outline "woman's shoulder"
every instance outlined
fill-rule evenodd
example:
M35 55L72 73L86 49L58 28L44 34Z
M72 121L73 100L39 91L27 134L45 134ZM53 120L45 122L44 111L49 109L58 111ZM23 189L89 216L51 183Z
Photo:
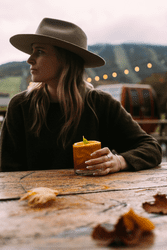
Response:
M26 101L26 96L27 90L23 91L19 93L14 95L11 99L8 106L11 107L21 104L25 99Z

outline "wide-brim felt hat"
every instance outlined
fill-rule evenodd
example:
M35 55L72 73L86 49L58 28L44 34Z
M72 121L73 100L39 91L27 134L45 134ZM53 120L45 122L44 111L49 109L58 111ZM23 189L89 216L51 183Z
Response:
M75 24L68 22L60 20L48 18L44 18L39 25L35 34L19 34L11 37L10 40L11 44L18 49L28 54L32 54L32 44L37 43L44 43L63 48L76 54L80 56L84 60L85 64L85 68L90 68L103 66L105 63L104 59L98 55L92 52L88 51L87 46L87 37L83 30Z

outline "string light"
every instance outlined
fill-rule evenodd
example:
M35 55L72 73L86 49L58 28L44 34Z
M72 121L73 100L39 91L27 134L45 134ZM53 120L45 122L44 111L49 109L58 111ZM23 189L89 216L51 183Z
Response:
M137 65L135 68L136 73L137 71L138 73L140 69Z
M106 74L104 74L103 77L103 79L106 79L104 80L108 79L108 75Z
M148 68L152 68L152 64L150 63L148 63L147 66Z
M97 75L95 78L95 81L99 81L100 79L99 75L98 77Z
M92 80L89 76L87 79L88 82L91 82Z
M127 74L125 75L129 74L129 70L127 69L125 69L124 72L124 74Z
M114 78L117 77L117 73L115 72L113 72L112 75Z
M139 72L140 70L139 66L135 66L134 69L136 72ZM149 68L149 69L153 67L152 63L147 63L147 68ZM116 78L117 76L117 72L113 72L112 75L113 78ZM129 74L129 70L127 69L125 69L124 72L124 74L128 75ZM104 80L108 79L108 75L106 74L104 74L103 77ZM95 81L99 81L100 79L100 77L99 76L95 76ZM92 78L88 77L87 80L89 82L93 81L92 80Z

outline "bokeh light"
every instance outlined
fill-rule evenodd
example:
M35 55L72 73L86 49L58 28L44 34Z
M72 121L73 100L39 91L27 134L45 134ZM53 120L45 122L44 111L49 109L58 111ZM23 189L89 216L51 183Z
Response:
M152 64L150 63L148 63L147 66L148 68L152 68Z
M104 74L103 77L104 80L108 79L108 75L106 74Z
M100 77L99 76L95 76L95 81L99 81L100 79Z
M125 69L124 72L124 74L127 74L125 75L129 74L129 70L127 69Z
M113 72L112 75L112 77L115 77L113 78L117 77L117 73L115 72Z
M88 77L87 80L89 82L93 81L92 80L92 78Z
M135 68L136 73L137 71L138 73L140 69L137 65Z

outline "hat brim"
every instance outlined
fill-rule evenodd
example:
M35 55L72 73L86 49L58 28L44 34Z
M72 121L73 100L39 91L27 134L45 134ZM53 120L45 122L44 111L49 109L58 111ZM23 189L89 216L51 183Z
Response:
M103 66L105 64L105 60L101 57L87 50L68 42L58 39L53 38L48 36L33 34L18 34L20 35L16 35L10 38L10 43L16 48L25 53L30 54L32 53L32 44L37 43L45 43L60 47L68 50L82 57L85 62L85 68L91 68Z

